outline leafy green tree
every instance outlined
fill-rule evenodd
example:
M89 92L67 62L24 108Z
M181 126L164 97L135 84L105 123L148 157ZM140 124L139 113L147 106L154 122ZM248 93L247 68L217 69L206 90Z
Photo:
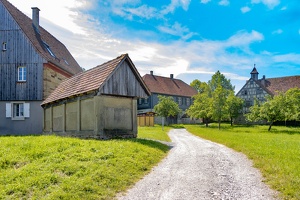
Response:
M220 128L221 120L226 118L226 99L228 95L228 90L227 90L220 85L218 85L214 92L212 94L212 107L211 105L212 118L218 122L218 126L220 130Z
M234 91L235 87L233 86L232 85L230 79L228 79L218 70L212 77L212 79L208 81L208 85L210 89L211 92L214 92L217 88L218 86L222 86L225 90L230 91Z
M164 118L169 118L167 117L173 116L173 117L177 115L181 112L182 112L180 108L179 109L179 105L175 102L171 96L166 96L158 95L159 100L158 104L154 106L154 110L158 115L162 117L162 128L164 125Z
M232 90L227 98L226 102L228 117L230 118L231 126L233 125L233 119L237 117L241 113L239 113L243 106L244 100L240 98L236 96L235 96L233 91Z
M300 88L290 88L286 93L286 107L289 111L289 115L288 119L291 120L300 120Z
M207 89L208 86L206 82L201 82L200 80L196 79L194 80L190 83L191 88L192 87L194 88L199 92L197 93L202 93L208 90Z
M188 115L194 118L201 119L199 118L203 118L203 122L207 125L205 126L208 127L208 122L211 116L211 110L210 108L212 99L208 96L208 92L202 92L204 93L199 93L193 97L193 103L186 111Z

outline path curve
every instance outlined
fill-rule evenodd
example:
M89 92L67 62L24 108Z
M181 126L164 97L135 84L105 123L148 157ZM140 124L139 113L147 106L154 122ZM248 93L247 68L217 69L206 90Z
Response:
M172 129L169 133L173 146L168 155L159 165L153 168L151 172L136 184L132 189L128 190L125 196L119 196L118 199L123 200L127 199L146 200L166 200L185 199L189 200L198 199L240 199L244 200L273 199L276 194L273 190L269 189L262 181L261 175L259 171L252 167L252 162L244 155L222 145L205 140L191 134L184 129Z

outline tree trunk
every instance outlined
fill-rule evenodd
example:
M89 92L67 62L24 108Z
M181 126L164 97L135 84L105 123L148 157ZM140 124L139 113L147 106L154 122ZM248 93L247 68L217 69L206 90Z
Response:
M218 123L218 128L220 131L220 127L221 121L219 118Z
M232 127L233 125L233 117L230 117L231 125Z
M273 122L272 120L269 126L268 131L270 131L273 123Z
M208 126L208 118L204 118L206 126L207 128Z
M164 117L162 117L162 130L164 130Z

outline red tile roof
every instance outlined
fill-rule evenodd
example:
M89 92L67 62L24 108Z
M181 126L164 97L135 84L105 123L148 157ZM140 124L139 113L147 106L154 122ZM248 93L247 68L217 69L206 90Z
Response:
M269 78L264 82L266 82L265 87L274 95L278 92L286 92L288 89L298 87L296 88L300 88L300 76L289 76L287 77ZM263 85L262 79L259 79L260 83Z
M98 92L100 88L104 85L113 73L118 66L126 60L133 66L133 70L135 74L138 74L138 78L141 82L141 85L145 90L148 95L150 95L150 93L146 85L145 85L129 57L128 54L124 54L116 58L91 69L75 75L72 77L63 81L49 96L42 104L47 104L59 100L91 92L96 91Z
M0 1L5 7L20 27L31 42L36 50L44 58L48 61L56 65L62 69L72 74L80 73L82 70L79 65L64 45L46 30L39 25L39 30L40 34L38 34L32 24L32 20L6 0L0 0ZM43 41L47 44L55 55L54 59L47 50Z
M161 94L172 95L189 97L193 96L197 94L197 91L192 87L181 80L177 79L159 76L148 74L147 74L143 76L143 79L146 84L150 90L151 93L156 93Z

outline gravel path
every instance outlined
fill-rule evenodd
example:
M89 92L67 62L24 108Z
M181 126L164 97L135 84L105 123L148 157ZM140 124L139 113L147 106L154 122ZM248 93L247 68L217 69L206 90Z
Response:
M173 147L170 151L167 157L146 176L141 180L123 196L119 196L118 200L129 199L145 200L150 199L156 200L158 199L173 200L178 199L182 200L185 199L189 200L198 199L247 199L251 200L260 199L274 199L275 192L269 189L262 181L261 175L259 171L252 167L252 162L248 160L246 156L240 153L234 151L222 145L211 142L192 135L184 129L174 129L169 132Z

